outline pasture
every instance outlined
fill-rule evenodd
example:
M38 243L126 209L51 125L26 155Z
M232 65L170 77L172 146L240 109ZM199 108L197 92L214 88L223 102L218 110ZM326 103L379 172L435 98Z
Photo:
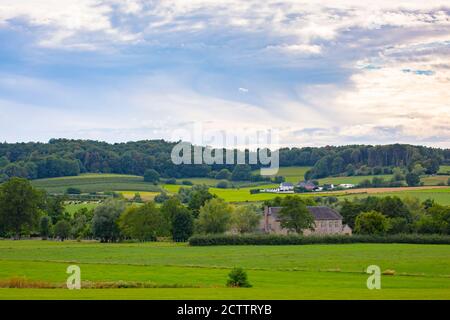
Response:
M43 179L33 180L31 182L34 187L45 190L51 193L64 193L69 187L78 188L84 193L114 191L126 190L129 191L147 191L151 192L160 191L160 187L150 183L144 182L143 177L130 175L108 174L84 174L77 176Z
M145 283L153 288L139 289L83 289L79 291L70 291L66 289L0 288L0 299L295 299L450 299L450 245L370 244L283 246L245 246L191 247L186 244L162 243L140 243L102 244L95 242L61 242L33 240L16 241L0 240L0 283L8 279L20 277L30 280L63 285L68 276L65 272L68 265L75 264L80 265L82 281L100 283L121 283L134 282ZM395 275L382 276L382 290L367 290L366 285L367 275L364 270L371 264L379 265L382 270L395 270ZM235 266L244 267L247 272L253 288L226 288L225 283L230 269Z
M311 169L311 167L305 166L293 166L291 167L280 167L277 176L281 176L285 177L286 181L289 182L296 184L297 183L304 180L304 176L307 171ZM258 173L261 171L257 170L256 170L252 173Z
M438 173L443 174L449 174L450 176L450 165L442 165L439 170Z

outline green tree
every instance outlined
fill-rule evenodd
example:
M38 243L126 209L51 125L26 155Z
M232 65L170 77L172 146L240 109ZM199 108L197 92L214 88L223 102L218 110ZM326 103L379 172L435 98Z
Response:
M215 175L215 179L222 180L230 180L232 174L231 173L228 169L222 169Z
M70 233L70 225L68 221L64 220L60 220L55 224L54 229L55 236L59 238L62 242L63 241L69 237Z
M209 200L200 209L199 216L197 222L197 227L200 232L207 233L223 233L227 231L230 225L232 209L224 200L217 198Z
M155 241L158 236L164 236L168 234L169 227L167 221L163 216L160 210L156 207L155 202L151 201L139 207L135 206L129 207L121 216L119 220L119 226L125 236L142 241Z
M153 169L149 169L145 171L144 176L144 181L147 182L156 183L159 181L160 177L159 173L155 170Z
M174 213L172 219L172 237L174 241L187 241L193 233L194 225L194 219L191 212L186 208L184 207Z
M235 229L240 233L249 233L254 231L260 222L262 216L257 212L259 211L257 207L253 205L248 205L244 206L240 206L235 209L233 213L232 219L232 223Z
M198 185L193 187L189 194L188 199L188 207L193 213L194 217L198 217L199 212L201 207L204 206L207 201L213 199L215 196L209 192L209 188L206 186Z
M5 232L13 232L16 239L20 238L21 230L25 227L32 228L38 222L39 212L39 207L42 203L42 194L36 190L31 186L30 182L22 178L12 178L0 186L0 224L2 224Z
M356 171L355 166L352 164L348 164L345 171L346 171L347 176L354 176Z
M251 179L251 171L252 171L250 166L245 164L246 165L236 165L232 173L231 179L234 181L247 181Z
M223 180L219 182L218 182L216 186L218 188L225 189L229 187L229 185L228 181L224 180Z
M402 169L397 167L393 169L393 174L392 181L397 182L399 182L405 180L405 176Z
M46 198L46 208L47 213L51 219L53 224L55 225L58 221L65 218L65 209L64 202L65 198L62 196L51 196Z
M418 174L411 172L406 175L406 181L409 187L410 186L416 186L420 184L420 176Z
M88 238L92 236L92 221L94 213L94 210L90 210L86 208L82 208L73 213L73 218L71 222L72 226L71 230L71 234L75 239L82 238Z
M50 235L51 229L51 218L48 216L42 216L39 223L39 230L42 240L47 240Z
M384 234L388 231L389 225L388 218L381 213L376 211L371 211L367 212L360 213L356 218L355 223L355 227L354 232L360 234Z
M120 238L120 230L118 226L117 222L121 214L125 209L125 204L123 201L113 200L109 200L104 203L96 207L94 211L94 215L92 221L92 228L93 236L101 240L101 242L113 242Z
M181 203L179 197L175 196L176 197L171 197L163 203L161 207L161 211L165 219L169 222L170 226L170 230L174 241L186 241L193 233L193 227L194 221L193 217L192 212Z
M416 175L420 176L424 174L425 174L425 169L422 165L418 163L419 164L414 165L413 170L412 168L412 173L416 174Z
M293 231L299 234L303 234L303 230L307 229L314 230L314 218L308 209L306 204L300 197L294 196L288 196L281 200L281 204L282 208L278 215L280 222L281 227L285 228L291 231Z

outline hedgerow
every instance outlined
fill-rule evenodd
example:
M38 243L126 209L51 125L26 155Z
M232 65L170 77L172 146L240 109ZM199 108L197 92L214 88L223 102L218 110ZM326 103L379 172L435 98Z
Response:
M318 244L339 244L362 243L399 243L422 244L450 244L450 235L428 234L407 234L385 235L311 235L307 236L297 235L282 235L260 234L228 235L223 233L219 235L194 235L189 240L189 245L194 246L234 245L295 245Z

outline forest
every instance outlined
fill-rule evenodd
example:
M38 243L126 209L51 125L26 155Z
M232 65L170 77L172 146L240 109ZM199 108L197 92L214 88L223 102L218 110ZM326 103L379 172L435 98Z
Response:
M25 143L0 143L0 183L12 177L18 177L33 179L79 175L81 173L106 173L129 174L143 176L146 170L153 169L165 178L206 177L216 174L222 169L234 170L236 165L219 164L209 165L204 164L196 165L174 165L170 157L172 149L177 142L170 142L162 140L150 140L122 143L110 143L88 140L51 139L48 143L29 142ZM382 172L388 172L394 167L402 167L411 169L415 164L421 164L428 174L435 174L439 169L439 165L450 164L450 149L443 149L402 144L390 145L360 145L290 148L280 148L280 166L313 166L306 175L307 179L319 178L336 175L353 175ZM241 170L248 173L239 178L245 180L255 178L246 170ZM252 170L260 168L260 164L250 165Z

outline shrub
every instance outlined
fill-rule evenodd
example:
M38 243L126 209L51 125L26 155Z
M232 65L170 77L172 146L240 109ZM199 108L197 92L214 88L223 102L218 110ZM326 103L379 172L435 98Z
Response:
M72 187L70 187L66 189L66 194L70 194L68 195L73 194L71 195L81 194L81 190L78 188Z
M183 180L182 183L182 185L192 186L193 184L193 182L188 180Z
M232 174L231 173L228 169L222 169L215 175L215 179L221 180L222 179L228 180L230 179Z
M221 180L223 181L218 182L216 186L218 188L220 188L225 189L229 187L229 183L225 180Z
M356 217L355 224L355 232L362 234L382 234L386 233L389 227L389 223L388 218L381 213L376 211L372 211L368 212L364 212L360 214Z
M247 273L241 268L233 268L229 274L229 278L227 282L227 286L230 287L247 287L245 288L251 287L251 285L248 281L247 277Z
M295 245L318 244L339 244L362 243L399 243L422 244L450 244L450 235L428 234L409 234L383 235L313 235L306 236L300 235L255 234L235 235L214 235L195 235L189 239L189 244L193 246L235 245Z
M59 238L62 241L69 237L70 231L70 224L65 220L61 220L57 222L54 227L55 229L55 236Z
M155 170L153 169L149 169L145 171L144 176L144 181L147 182L156 183L159 181L160 177L159 173Z
M166 184L175 185L177 184L177 180L174 178L171 178L167 179L164 181Z

